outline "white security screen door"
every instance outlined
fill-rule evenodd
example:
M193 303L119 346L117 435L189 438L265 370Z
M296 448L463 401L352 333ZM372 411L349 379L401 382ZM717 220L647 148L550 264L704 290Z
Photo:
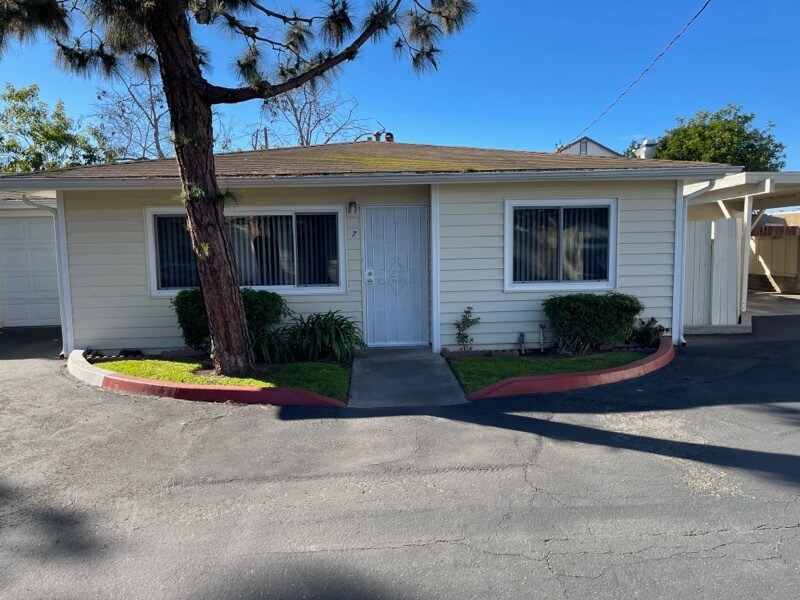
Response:
M364 206L363 211L365 334L367 343L372 346L397 345L424 345L429 343L428 218L427 206Z

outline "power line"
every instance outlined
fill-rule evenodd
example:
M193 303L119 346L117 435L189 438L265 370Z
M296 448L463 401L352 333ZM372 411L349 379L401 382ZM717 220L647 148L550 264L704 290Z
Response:
M634 79L622 93L618 95L614 101L610 104L587 126L572 140L576 140L580 138L611 110L655 65L687 30L692 24L706 9L712 0L707 0L699 10L684 26L678 33L638 76Z

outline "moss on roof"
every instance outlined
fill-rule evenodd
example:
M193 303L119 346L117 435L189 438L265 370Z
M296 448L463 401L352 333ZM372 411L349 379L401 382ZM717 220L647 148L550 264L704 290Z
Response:
M713 163L567 154L384 142L351 142L335 144L225 153L214 156L217 174L221 178L254 177L268 178L407 173L436 173L609 170L715 167L726 166ZM171 159L141 160L100 165L93 165L23 174L6 174L2 180L32 178L65 179L177 179L179 175L177 160ZM732 166L731 171L739 170Z

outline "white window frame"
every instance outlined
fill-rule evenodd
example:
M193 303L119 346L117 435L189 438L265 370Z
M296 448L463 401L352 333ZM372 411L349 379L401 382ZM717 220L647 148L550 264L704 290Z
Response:
M237 206L225 209L225 217L285 215L308 214L317 213L337 215L338 234L339 286L242 286L257 290L273 291L285 296L297 296L343 294L347 294L347 259L345 239L345 205L252 206L251 207ZM145 207L144 212L146 236L148 275L150 291L150 296L156 298L170 298L176 296L180 289L158 289L158 272L155 227L155 215L184 216L186 211L179 207Z
M575 199L552 198L548 199L505 199L504 248L504 293L538 291L553 292L570 291L600 291L616 289L616 270L618 250L617 239L618 223L617 198ZM609 252L608 281L552 281L521 283L514 283L513 278L513 214L515 208L609 208Z

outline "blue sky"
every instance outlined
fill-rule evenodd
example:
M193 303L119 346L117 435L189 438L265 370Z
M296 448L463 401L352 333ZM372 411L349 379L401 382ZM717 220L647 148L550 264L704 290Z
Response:
M355 62L347 65L339 83L342 91L357 98L362 116L385 125L401 141L542 150L552 150L559 141L569 141L630 83L702 5L702 0L509 0L499 1L477 0L479 14L464 33L446 40L438 72L417 76L406 61L394 58L389 41L369 46ZM634 136L656 137L679 116L689 116L699 109L716 109L731 101L756 114L760 126L772 120L776 137L787 145L787 169L800 169L800 120L796 114L800 96L800 3L795 0L712 0L711 5L645 78L587 134L605 144L621 151ZM88 113L99 82L61 73L51 63L52 50L45 42L12 49L0 61L0 80L22 85L37 82L47 102L62 98L73 115ZM221 60L210 78L230 83L230 40L216 34L204 36L203 43ZM257 119L258 103L227 109L242 126Z

